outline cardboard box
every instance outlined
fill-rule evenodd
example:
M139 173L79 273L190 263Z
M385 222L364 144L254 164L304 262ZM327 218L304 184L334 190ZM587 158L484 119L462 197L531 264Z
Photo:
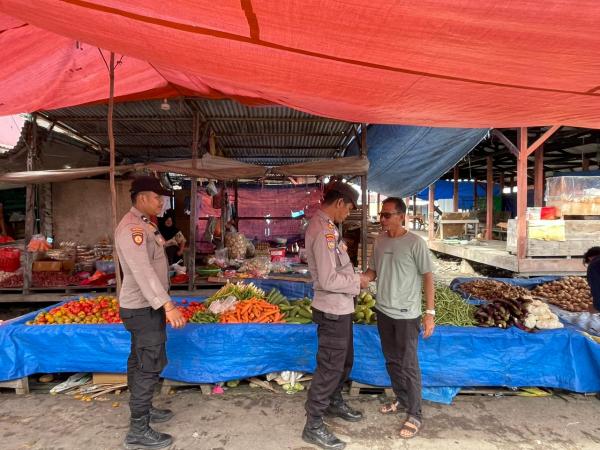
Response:
M68 260L66 261L62 261L62 271L66 272L71 273L74 271L75 265L75 261L73 260Z
M127 383L127 374L111 373L93 373L93 384L120 384Z
M62 269L62 261L34 261L32 265L32 270L35 272L60 272Z

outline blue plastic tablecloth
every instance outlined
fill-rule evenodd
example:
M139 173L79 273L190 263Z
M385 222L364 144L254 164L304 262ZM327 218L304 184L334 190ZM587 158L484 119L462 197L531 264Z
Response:
M419 355L423 376L424 398L436 401L450 401L461 386L533 386L561 388L577 392L600 392L600 345L572 328L527 333L513 327L508 330L489 328L439 326L431 338L420 342ZM268 324L190 324L183 329L176 330L169 327L167 347L169 362L162 376L179 381L209 383L250 377L282 370L314 371L317 342L316 325ZM9 380L37 373L78 372L106 372L125 373L131 337L122 325L62 325L26 326L25 322L34 318L35 312L0 324L0 380ZM390 386L390 381L386 371L376 326L354 325L355 360L350 379L376 386Z

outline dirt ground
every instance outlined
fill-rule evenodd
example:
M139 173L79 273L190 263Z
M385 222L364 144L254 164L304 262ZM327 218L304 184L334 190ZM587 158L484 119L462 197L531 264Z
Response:
M424 403L424 426L421 436L409 441L403 441L398 436L400 417L381 416L377 411L381 398L362 394L350 399L350 403L365 413L365 420L358 423L346 423L339 419L327 420L333 430L348 443L348 450L369 449L379 450L406 449L532 449L600 449L600 401L594 397L567 395L541 398L472 396L458 396L452 405ZM241 388L228 391L223 395L204 396L196 389L184 389L172 395L158 397L154 404L171 408L177 413L171 422L157 425L156 429L173 434L175 438L172 450L193 449L210 450L238 449L249 450L307 450L315 448L304 443L300 437L304 421L305 392L291 395ZM111 396L105 401L83 402L64 395L32 394L19 397L5 390L0 396L0 448L7 450L65 450L69 449L104 450L121 448L128 421L127 394Z

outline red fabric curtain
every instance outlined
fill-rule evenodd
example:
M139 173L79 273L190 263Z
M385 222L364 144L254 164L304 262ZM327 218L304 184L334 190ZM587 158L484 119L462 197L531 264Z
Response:
M0 0L0 29L1 81L0 115L106 100L108 89L107 71L97 47L126 55L116 73L116 93L122 100L186 94L240 99L252 103L274 102L319 115L360 122L469 127L499 127L561 124L600 128L600 33L600 9L596 0L560 0L537 2L482 0L443 0L423 2L382 0L370 3L259 0L199 1L103 1Z

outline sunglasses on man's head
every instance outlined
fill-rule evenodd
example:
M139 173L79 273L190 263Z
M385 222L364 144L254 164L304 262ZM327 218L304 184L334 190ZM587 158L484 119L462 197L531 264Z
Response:
M379 215L381 217L388 219L392 217L392 215L399 214L401 214L398 212L380 212Z

